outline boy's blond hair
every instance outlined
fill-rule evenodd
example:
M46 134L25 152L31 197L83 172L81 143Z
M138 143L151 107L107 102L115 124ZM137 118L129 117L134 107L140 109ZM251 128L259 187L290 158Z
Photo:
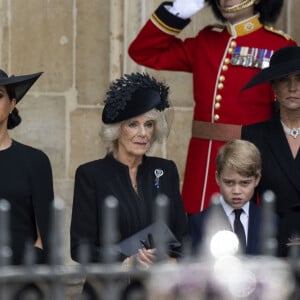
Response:
M244 177L250 177L254 176L256 178L261 176L261 156L259 151L257 147L252 143L248 141L237 139L228 142L219 149L218 154L216 160L216 166L218 175L220 175L224 168L226 167L237 172L240 175Z

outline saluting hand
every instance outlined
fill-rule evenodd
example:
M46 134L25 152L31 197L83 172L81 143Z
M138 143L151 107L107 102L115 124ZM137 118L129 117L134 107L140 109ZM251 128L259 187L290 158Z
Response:
M168 8L169 12L183 19L187 19L199 12L205 5L205 0L176 0L173 2L173 6Z

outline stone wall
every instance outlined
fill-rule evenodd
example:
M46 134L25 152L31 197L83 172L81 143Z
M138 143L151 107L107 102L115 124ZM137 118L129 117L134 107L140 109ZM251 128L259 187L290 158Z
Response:
M0 54L1 68L12 74L23 74L43 71L44 73L25 98L18 105L23 120L22 125L12 131L12 136L19 141L44 150L48 155L52 163L56 197L66 200L66 215L64 232L66 237L66 262L72 263L69 257L69 234L70 214L72 202L74 173L78 165L84 162L98 158L105 154L99 137L102 103L109 82L124 72L140 71L145 69L135 64L128 56L127 51L128 45L138 31L161 1L135 0L0 0L0 39L1 49ZM157 72L147 70L159 78L166 79L171 88L171 98L175 111L173 125L168 141L156 150L156 155L174 159L177 164L182 180L190 131L193 104L191 75L174 72ZM286 0L284 8L276 27L290 33L300 44L300 27L298 13L300 9L300 2L296 0ZM194 17L192 23L182 32L181 37L193 35L203 26L215 21L209 9L205 9Z

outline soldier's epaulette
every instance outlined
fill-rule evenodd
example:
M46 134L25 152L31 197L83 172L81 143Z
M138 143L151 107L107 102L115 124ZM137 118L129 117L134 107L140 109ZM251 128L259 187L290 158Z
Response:
M264 25L264 28L269 31L274 33L283 37L287 40L291 40L292 38L291 36L281 30L278 30L271 26Z
M224 30L225 26L225 25L218 23L214 23L216 24L209 25L210 29L210 30L220 32Z

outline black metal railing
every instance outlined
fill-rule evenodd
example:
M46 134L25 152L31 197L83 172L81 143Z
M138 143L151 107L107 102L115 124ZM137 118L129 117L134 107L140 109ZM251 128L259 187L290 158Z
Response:
M290 257L283 259L275 257L276 247L274 227L271 213L275 200L274 195L270 192L263 197L262 256L248 257L231 255L219 257L207 256L191 256L185 247L185 254L177 264L170 264L161 259L151 268L143 269L134 264L130 267L124 267L118 262L113 248L117 238L116 216L118 209L118 200L113 197L108 197L105 202L103 241L105 242L103 263L89 263L87 251L83 246L80 252L80 258L81 264L69 265L64 264L64 250L63 223L65 211L64 203L61 199L54 201L49 263L42 265L34 265L34 254L28 250L26 254L24 264L19 266L10 265L11 250L9 238L9 203L5 200L0 200L0 299L10 300L21 299L26 300L49 299L58 300L67 299L66 293L67 283L71 280L85 279L89 288L87 294L74 295L72 299L137 300L178 299L217 299L282 300L300 299L300 294L298 290L299 266L298 244L293 246ZM155 221L167 222L168 199L161 195L156 201ZM165 257L167 249L163 234L156 239L157 255L161 258Z

